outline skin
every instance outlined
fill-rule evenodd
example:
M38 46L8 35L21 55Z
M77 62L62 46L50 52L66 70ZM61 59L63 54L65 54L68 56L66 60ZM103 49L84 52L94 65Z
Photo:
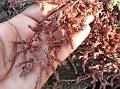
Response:
M17 57L15 61L16 62L8 62L12 54L15 49L12 44L12 42L20 40L24 40L29 39L32 37L33 33L28 27L28 25L30 25L34 27L48 15L52 12L51 11L58 7L57 5L47 4L49 3L44 3L44 7L45 7L43 11L41 9L41 4L36 4L31 6L21 13L13 18L7 21L0 24L0 89L35 89L36 85L37 80L38 82L39 70L39 66L34 66L34 68L27 76L23 77L19 77L19 76L21 72L21 68L15 68L15 65L25 60L24 56L22 54ZM77 33L73 35L72 40L73 38L73 49L71 49L70 45L63 45L61 49L57 54L57 58L61 61L63 61L79 46L85 39L88 35L90 31L90 28L89 23L93 21L94 17L92 15L87 17L85 24L86 24L83 31L77 32ZM48 79L53 73L52 69L48 68L49 74L48 74L45 72L43 73L41 81L40 86L41 87L45 84ZM39 58L44 57L44 53L41 52L39 55L36 56ZM57 35L63 34L62 30L59 31L61 32L56 32L55 35L57 38ZM46 41L45 41L40 45L44 48L46 48ZM53 65L56 69L58 64L56 61L54 61ZM27 57L30 56L35 56L33 55L29 55L28 53ZM45 37L44 39L46 39Z

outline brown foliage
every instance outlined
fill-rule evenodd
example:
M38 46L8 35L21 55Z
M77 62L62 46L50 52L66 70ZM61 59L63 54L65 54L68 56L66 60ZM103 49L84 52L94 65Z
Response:
M45 72L50 65L55 72L56 78L59 82L59 76L55 69L52 65L53 60L58 62L62 64L57 58L55 53L60 49L62 44L66 43L71 45L71 49L72 47L72 42L71 38L74 33L79 31L83 29L85 21L87 16L91 15L91 14L95 16L95 20L91 23L92 30L89 36L81 46L88 49L82 53L83 59L83 63L82 67L85 73L86 71L90 71L84 75L78 77L74 80L72 81L80 82L81 79L86 79L86 77L87 76L87 78L93 78L93 89L95 88L96 80L99 80L101 84L100 89L105 89L106 86L109 85L113 87L114 86L113 81L114 79L119 77L119 60L118 56L120 55L117 49L120 47L120 34L116 32L115 24L117 24L116 15L116 14L115 10L111 11L109 9L107 4L105 4L102 12L97 17L96 15L102 8L102 4L99 2L90 2L87 0L49 0L48 3L58 4L60 7L38 24L38 27L35 28L31 26L28 26L34 33L33 37L28 41L28 40L19 41L14 43L14 45L23 45L24 49L17 53L18 56L20 53L24 53L25 55L28 53L32 54L36 52L43 52L46 54L47 60L43 60L31 58L27 59L29 61L25 61L17 65L17 67L22 67L23 70L20 76L26 76L31 70L34 64L40 64L41 69L40 72L39 83L41 78L42 73L43 69ZM42 37L41 35L44 31L45 35L50 35L51 33L51 37L47 38L48 44L49 44L48 48L48 52L45 52L45 50L42 50L40 45L35 45L34 42L38 42L40 44L42 41ZM52 33L57 30L59 30L64 28L65 34L59 39L54 38L53 34ZM93 64L89 65L86 64L90 61L88 60L92 60ZM108 76L105 79L104 76ZM52 55L50 54L54 54L54 56Z

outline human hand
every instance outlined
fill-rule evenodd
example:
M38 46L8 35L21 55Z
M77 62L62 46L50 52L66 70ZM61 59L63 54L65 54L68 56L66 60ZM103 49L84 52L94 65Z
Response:
M15 65L21 62L25 59L23 55L19 55L15 61L13 62L8 62L8 60L11 56L14 50L12 43L13 42L20 40L24 40L32 38L33 32L29 27L28 29L28 25L30 25L34 27L36 26L38 22L42 21L46 16L50 14L52 10L59 6L55 5L46 3L44 3L44 9L42 12L41 7L42 4L36 4L30 7L15 17L6 22L0 24L0 62L0 89L35 89L37 80L39 74L38 73L39 68L35 66L33 70L29 73L29 75L23 78L22 76L22 78L19 76L21 72L21 69L17 68L15 68ZM57 56L60 61L62 61L70 55L85 39L88 35L90 31L90 28L89 23L93 21L94 17L92 16L88 16L85 23L86 23L86 27L85 25L84 30L77 33L73 35L72 40L73 38L73 48L72 50L70 45L66 45L62 46L61 50L57 53ZM43 74L43 76L41 80L41 87L43 86L53 72L51 69L48 76L45 71ZM55 69L57 67L58 63L55 61L53 65L54 65ZM40 55L36 55L39 57L44 56L42 53ZM41 44L44 46L45 43ZM31 55L26 55L29 56Z

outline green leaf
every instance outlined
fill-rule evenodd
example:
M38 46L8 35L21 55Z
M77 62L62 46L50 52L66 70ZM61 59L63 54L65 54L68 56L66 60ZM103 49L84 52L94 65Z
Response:
M120 11L120 0L111 0L110 3L110 7L112 10L114 5L115 7L117 5Z
M118 24L117 27L120 28L120 24Z

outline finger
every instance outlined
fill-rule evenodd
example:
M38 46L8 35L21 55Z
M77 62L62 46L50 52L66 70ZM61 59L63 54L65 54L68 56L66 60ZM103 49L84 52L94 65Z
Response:
M57 54L57 58L61 61L63 61L77 48L85 39L89 34L90 33L90 29L91 29L89 25L86 25L83 31L77 33L72 37L73 43L74 48L72 50L70 45L64 45L61 49ZM55 71L52 71L52 68L50 72L49 70L49 75L45 73L47 72L44 71L42 76L43 76L41 80L42 80L41 83L40 87L42 87L53 73ZM53 65L56 69L58 65L58 64L55 60Z
M92 16L88 16L85 22L86 25L85 26L83 30L79 32L78 32L75 34L74 34L72 38L73 42L73 48L71 48L71 45L67 44L68 45L64 45L62 46L60 51L58 52L57 53L57 57L60 61L64 61L78 46L86 39L89 34L91 29L89 25L89 23L90 23L94 20L94 16L90 15ZM52 68L50 72L49 70L49 75L45 73L47 72L44 71L42 80L41 84L41 88L42 87L53 73L55 71L52 71ZM53 65L56 69L59 63L55 61L54 61ZM60 33L62 32L58 31L60 32L56 32L59 33L55 35L58 37L60 37Z
M90 32L90 26L88 25L84 27L84 30L77 33L72 37L72 40L73 48L71 48L71 45L67 45L65 44L57 54L57 58L61 61L65 61L63 60L66 59L78 46L83 42Z
M59 52L57 53L57 57L60 61L64 61L63 60L67 58L65 57L67 57L80 45L86 38L89 34L90 33L90 29L91 29L89 25L89 23L90 23L94 20L94 16L90 15L91 16L88 16L85 22L86 25L84 27L82 31L80 31L73 35L72 40L73 47L72 49L70 44L69 46L68 44L63 46Z
M21 13L33 19L38 22L40 22L46 17L50 15L51 13L59 8L59 5L50 3L50 4L46 2L40 2L42 3L37 3L31 6Z
M46 2L41 2L43 3L38 3L31 6L20 14L19 14L6 22L4 23L8 23L14 27L15 30L16 28L16 31L18 34L21 40L31 39L29 38L32 36L33 32L30 28L27 27L30 25L33 27L36 27L39 21L40 23L45 17L49 16L52 12L58 8L59 8L59 6L54 4L50 4Z

